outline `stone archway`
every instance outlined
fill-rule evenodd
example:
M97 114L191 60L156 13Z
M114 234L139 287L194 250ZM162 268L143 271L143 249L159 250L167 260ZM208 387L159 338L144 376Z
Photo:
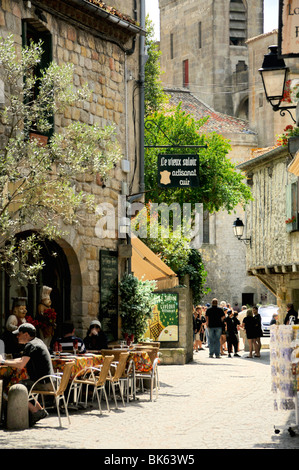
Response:
M21 296L27 297L27 313L34 318L37 312L37 306L40 300L40 294L42 286L45 285L52 288L51 296L52 306L57 313L57 326L56 335L61 334L62 326L63 322L73 320L73 315L82 310L77 307L82 305L82 289L81 272L77 256L71 245L66 241L62 239L55 241L47 239L41 242L41 257L46 264L40 272L36 283L28 283L20 286L5 273L1 273L1 292L3 296L1 303L2 331L4 327L6 319L9 315L12 303L12 297ZM24 238L33 233L29 230L19 234L19 238Z

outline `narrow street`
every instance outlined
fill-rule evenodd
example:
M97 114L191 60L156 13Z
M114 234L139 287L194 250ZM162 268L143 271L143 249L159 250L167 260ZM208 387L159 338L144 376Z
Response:
M158 400L150 402L148 393L138 394L138 400L116 410L111 401L111 412L104 411L102 417L96 407L85 410L71 412L71 425L67 427L67 419L63 417L64 428L59 428L57 416L51 412L49 417L37 423L33 428L23 431L9 432L4 429L0 430L0 449L105 449L108 457L113 449L118 450L118 456L121 450L148 449L180 450L215 449L299 449L299 432L292 438L285 429L278 434L274 434L274 425L283 425L289 421L294 423L294 412L283 411L274 411L269 362L269 349L262 349L261 358L247 359L247 352L240 351L241 358L224 356L220 359L208 358L208 349L194 354L194 361L184 366L159 366L160 388Z

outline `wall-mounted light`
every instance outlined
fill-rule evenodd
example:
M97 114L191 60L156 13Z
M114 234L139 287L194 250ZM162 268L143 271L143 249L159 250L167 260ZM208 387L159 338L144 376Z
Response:
M278 45L271 45L269 48L269 53L264 55L264 60L262 66L259 70L261 75L266 98L270 103L274 111L280 111L281 116L285 116L285 110L289 113L294 123L296 123L296 121L289 110L297 107L296 105L288 106L280 106L284 96L286 80L289 69L285 64L284 59L278 57Z
M247 245L249 244L251 248L251 237L249 238L242 238L244 231L244 225L241 219L237 217L237 218L233 223L233 227L234 235L235 235L237 239L242 241Z

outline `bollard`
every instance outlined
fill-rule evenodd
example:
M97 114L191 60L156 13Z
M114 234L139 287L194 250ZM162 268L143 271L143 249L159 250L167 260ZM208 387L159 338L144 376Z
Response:
M20 384L16 384L11 386L8 393L7 416L7 429L12 430L21 430L29 428L29 421L28 398L28 393L27 389L24 385Z

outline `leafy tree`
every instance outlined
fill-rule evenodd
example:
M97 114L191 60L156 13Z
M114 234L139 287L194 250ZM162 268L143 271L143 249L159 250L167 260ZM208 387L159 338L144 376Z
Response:
M183 145L207 145L207 149L197 149L183 148L179 149L180 154L197 153L199 160L199 177L200 183L198 188L185 188L161 189L158 185L157 156L162 150L158 148L147 149L145 160L145 171L146 199L159 203L164 202L168 204L175 202L180 204L187 203L203 203L204 208L211 213L224 209L230 213L238 203L245 204L251 199L251 191L243 181L244 177L241 173L237 172L234 165L227 156L230 146L229 141L216 133L205 135L200 133L200 129L208 118L197 121L190 115L184 112L180 104L173 110L165 111L157 111L148 117L148 125L145 130L145 140L148 145L169 145L173 143ZM170 154L179 153L177 148L169 148L166 152Z
M155 288L156 282L154 281L144 281L137 278L132 274L125 274L119 284L120 296L121 300L119 313L122 321L122 333L133 334L135 341L140 341L148 326L148 321L152 316L152 311L155 301L154 297L152 294Z
M42 54L42 43L32 44L20 51L16 50L12 35L6 39L0 38L0 77L5 85L5 104L0 110L1 141L0 148L0 268L7 269L10 275L22 281L35 279L37 273L42 267L42 263L39 259L39 240L44 237L52 239L62 234L60 227L61 222L68 224L76 223L79 219L79 210L93 210L93 198L81 191L76 191L76 177L82 179L84 174L100 174L103 178L121 157L115 137L115 131L113 127L102 128L96 125L91 126L78 122L74 122L59 133L54 132L46 144L42 144L38 138L32 138L32 130L43 135L49 133L52 117L64 111L66 107L90 98L90 94L86 86L76 91L73 87L73 68L71 64L60 66L54 63L36 75ZM16 235L26 228L36 229L33 235L25 240L18 241Z
M152 209L152 204L148 202L132 221L132 229L135 234L140 236L143 242L156 254L177 274L181 284L185 275L188 274L190 287L192 291L193 301L195 304L200 303L202 298L210 289L205 287L207 274L199 251L191 247L191 240L187 233L183 234L179 227L174 230L172 226L165 227L161 222L158 212ZM157 224L157 236L151 238L151 225Z
M164 93L162 84L160 80L161 71L159 59L161 54L154 38L154 26L148 15L146 17L146 27L147 33L145 41L145 44L147 48L148 59L145 65L145 85L144 89L145 95L145 116L149 115L153 112L159 110L168 100L168 96Z

